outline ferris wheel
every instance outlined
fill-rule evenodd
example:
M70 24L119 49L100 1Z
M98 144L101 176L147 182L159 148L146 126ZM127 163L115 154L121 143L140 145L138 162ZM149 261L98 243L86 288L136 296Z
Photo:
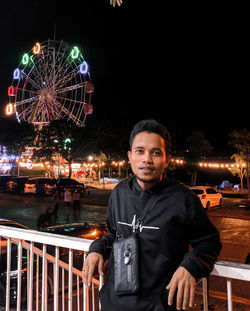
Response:
M77 46L71 47L62 41L49 40L40 44L37 42L30 52L23 54L19 66L13 70L13 80L8 89L9 102L6 107L6 114L10 116L14 114L19 122L23 120L29 123L32 123L39 128L50 123L51 121L63 118L67 120L72 120L77 126L84 126L86 116L93 113L93 107L91 103L91 95L95 89L91 81L87 63Z

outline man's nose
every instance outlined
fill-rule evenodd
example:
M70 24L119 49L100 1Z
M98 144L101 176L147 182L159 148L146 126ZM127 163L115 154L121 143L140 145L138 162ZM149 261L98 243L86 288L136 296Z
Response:
M152 156L150 152L146 152L144 153L143 162L146 163L152 163L153 161L152 160Z

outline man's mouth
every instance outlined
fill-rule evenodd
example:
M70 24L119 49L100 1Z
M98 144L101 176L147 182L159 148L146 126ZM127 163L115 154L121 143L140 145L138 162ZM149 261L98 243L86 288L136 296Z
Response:
M144 166L139 168L141 169L139 170L141 170L145 173L152 173L150 172L154 171L155 168L154 167Z

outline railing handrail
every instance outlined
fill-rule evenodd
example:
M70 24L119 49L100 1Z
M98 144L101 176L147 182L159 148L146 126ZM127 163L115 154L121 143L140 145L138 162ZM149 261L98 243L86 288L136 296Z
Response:
M250 265L225 261L217 261L211 274L212 275L228 278L233 279L243 280L246 281L250 281Z
M87 252L92 241L87 239L61 235L57 234L49 233L40 231L17 228L5 226L0 225L0 236L14 238L23 240L27 240L32 242L52 245L53 246L57 246L71 249L75 249Z
M0 236L30 241L37 243L47 244L66 248L79 250L87 252L92 241L92 240L68 236L65 236L52 233L48 233L39 231L16 228L5 226L0 226ZM250 265L224 261L217 261L211 274L212 275L234 279L242 280L246 281L250 281Z

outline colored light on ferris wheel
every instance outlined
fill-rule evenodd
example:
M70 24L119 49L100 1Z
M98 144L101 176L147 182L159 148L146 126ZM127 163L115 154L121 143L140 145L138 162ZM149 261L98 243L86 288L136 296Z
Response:
M70 56L71 54L72 59L74 59L78 58L78 57L80 53L79 49L77 49L79 48L75 46L72 50Z
M33 48L33 53L35 54L39 54L41 50L41 47L39 43L37 42Z
M17 87L15 87L11 85L8 89L8 96L15 96L16 94Z
M6 111L5 109L6 115L10 115L13 114L14 111L13 104L9 103L6 107Z
M13 79L20 79L20 71L18 68L14 70L13 75Z
M27 65L29 61L29 55L26 53L25 53L22 58L22 63L23 65Z
M85 74L88 72L88 65L85 60L80 66L80 73Z

